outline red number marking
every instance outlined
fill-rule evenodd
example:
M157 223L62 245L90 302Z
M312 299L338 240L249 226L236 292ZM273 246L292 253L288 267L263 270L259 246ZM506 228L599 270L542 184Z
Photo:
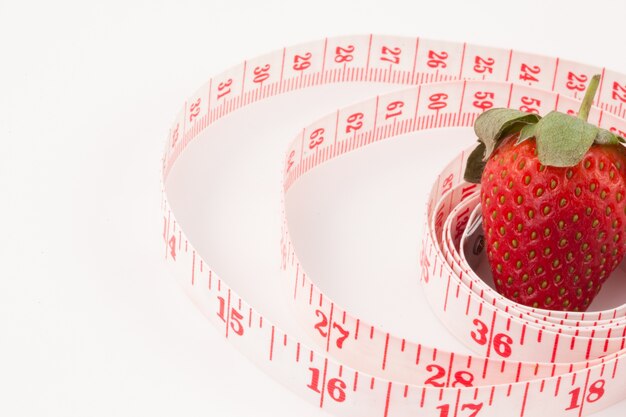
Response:
M345 132L348 133L359 130L362 126L363 124L362 120L364 116L363 113L358 112L360 113L355 113L351 115L347 118L347 124Z
M521 98L523 105L518 108L522 111L530 113L539 114L539 109L537 108L541 105L541 101L539 99L527 97L528 96L525 96Z
M226 81L219 83L218 88L218 92L217 99L220 99L227 95L231 93L230 85L231 87L233 80L231 79L226 80Z
M508 335L504 333L499 333L494 335L492 344L495 352L499 355L506 358L512 354L512 350L511 345L513 342L512 338ZM486 345L488 342L489 327L485 323L478 319L474 319L473 324L477 327L476 331L472 331L471 334L472 339L477 343L482 346Z
M345 382L338 378L332 378L328 380L327 386L327 390L329 395L333 400L337 402L341 402L345 401L346 397L345 390L347 386ZM311 383L307 385L307 387L318 393L322 393L319 387L320 370L312 367L308 369L312 371Z
M256 83L261 83L269 78L270 76L269 72L270 68L270 64L267 64L263 66L257 66L254 70L253 72L255 76L252 81Z
M446 100L448 99L448 95L444 93L435 93L429 97L430 102L431 102L428 106L429 109L434 110L440 110L448 106Z
M386 46L383 46L381 52L382 55L380 59L384 61L390 62L394 64L399 64L400 60L401 48L398 47L390 48Z
M318 128L310 134L309 149L313 149L323 143L324 139L323 133L324 135L325 130L322 128Z
M302 71L310 67L311 65L310 58L311 60L312 54L309 52L307 52L303 55L294 55L293 69L297 71Z
M429 60L427 61L427 65L432 68L447 68L446 60L448 57L448 53L444 51L438 52L432 51L434 50L429 50L428 55Z
M483 58L479 56L475 56L475 64L473 68L475 72L482 74L486 72L491 73L493 73L493 65L495 64L495 60L491 57Z
M539 81L536 76L541 72L541 68L538 66L530 66L524 63L521 64L519 79L524 81L533 82L537 82Z
M191 104L189 111L189 121L191 122L199 115L200 111L201 98L198 98L195 102Z
M493 92L487 92L479 91L474 94L474 97L477 99L473 103L474 107L478 108L484 111L493 107L493 100L495 96Z
M618 100L622 102L626 102L626 86L621 85L617 82L614 82L613 85L612 98L616 100Z
M354 45L349 45L345 47L337 46L335 52L335 62L339 63L346 62L351 62L353 59L353 55L352 55L355 49Z
M388 119L402 115L402 109L404 106L404 102L402 101L393 101L386 106L387 112L384 119L388 120Z
M578 75L570 71L568 74L566 86L569 89L575 91L584 91L586 87L586 83L588 79L587 75L582 74Z

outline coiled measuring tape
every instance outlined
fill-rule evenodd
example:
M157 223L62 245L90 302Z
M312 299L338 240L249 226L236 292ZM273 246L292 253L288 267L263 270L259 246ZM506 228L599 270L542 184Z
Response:
M211 79L187 100L172 128L166 144L162 170L165 257L189 296L233 344L265 371L304 398L337 416L436 416L440 417L535 416L540 413L556 416L585 416L626 398L626 305L603 311L582 313L552 312L517 305L495 293L473 270L480 259L479 185L464 183L462 173L468 152L463 152L442 169L430 193L420 255L419 275L424 293L436 315L459 340L476 352L472 355L447 351L398 337L360 319L327 297L304 270L289 234L287 209L291 191L300 180L326 162L350 152L384 140L434 128L471 127L478 114L491 107L508 107L544 114L551 110L574 112L593 73L603 74L590 122L626 136L626 76L601 68L516 51L424 39L369 35L326 39L285 49L245 62ZM315 344L311 347L277 327L231 288L227 277L218 277L188 240L168 201L168 179L195 140L219 141L219 123L239 111L304 89L311 90L331 84L337 88L363 82L397 84L398 90L340 109L301 129L286 149L283 167L283 221L280 245L281 267L286 276L283 281L294 313Z

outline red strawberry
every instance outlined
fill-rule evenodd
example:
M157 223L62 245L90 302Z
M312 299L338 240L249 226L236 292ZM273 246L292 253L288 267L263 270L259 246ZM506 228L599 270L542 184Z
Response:
M546 166L538 161L535 141L528 140L515 147L518 133L504 140L488 161L482 176L481 200L487 251L498 292L515 301L529 306L559 310L585 310L601 288L602 284L624 256L624 226L626 222L626 150L621 146L609 146L593 145L580 163L570 168Z
M485 123L491 116L485 112L482 121L477 120L476 130L481 142L468 163L466 179L475 181L480 170L481 201L487 252L497 291L511 300L529 306L554 310L585 311L611 273L623 259L626 248L625 230L626 220L626 149L619 143L622 139L585 122L599 77L595 77L591 83L578 119L554 111L541 120L525 114L508 113L516 118L513 123L502 123L504 112L495 112L497 120L486 130ZM498 136L495 140L484 133L490 129ZM485 153L487 162L481 160Z

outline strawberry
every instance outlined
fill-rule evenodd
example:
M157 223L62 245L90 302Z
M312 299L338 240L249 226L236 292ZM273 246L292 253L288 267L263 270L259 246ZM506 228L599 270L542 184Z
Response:
M610 275L624 257L626 242L624 236L626 221L626 149L621 144L624 140L610 132L587 123L586 119L599 81L599 75L591 79L578 118L553 111L543 118L509 109L491 109L479 116L474 127L480 143L469 158L465 173L466 181L481 183L481 207L488 260L493 274L496 290L504 296L518 303L536 308L571 311L585 311Z

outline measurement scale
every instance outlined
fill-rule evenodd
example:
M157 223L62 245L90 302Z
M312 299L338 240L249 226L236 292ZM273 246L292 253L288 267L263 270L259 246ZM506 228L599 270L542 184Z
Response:
M326 296L304 270L290 237L285 200L299 180L326 162L358 149L399 136L442 128L471 127L479 113L493 107L509 107L543 115L552 110L574 113L593 73L603 74L594 109L590 113L589 121L626 137L626 76L609 70L558 59L509 50L416 38L369 35L326 39L286 48L248 61L212 78L187 100L169 132L163 159L163 224L164 256L190 297L231 342L270 375L313 404L337 416L436 416L440 417L531 416L548 413L555 416L583 416L626 399L626 305L603 311L582 313L546 311L518 305L497 294L469 267L479 262L479 252L464 249L477 247L475 232L480 186L463 182L462 174L469 151L464 151L443 168L431 190L419 258L422 289L434 312L449 331L476 354L445 351L391 334L363 320ZM168 201L168 177L191 142L200 137L211 138L218 121L244 108L273 100L299 90L366 82L398 85L398 89L340 109L297 131L290 145L275 152L284 153L283 180L283 222L279 252L288 297L300 324L315 342L311 347L277 327L231 289L227 276L219 277L194 249L178 223Z

